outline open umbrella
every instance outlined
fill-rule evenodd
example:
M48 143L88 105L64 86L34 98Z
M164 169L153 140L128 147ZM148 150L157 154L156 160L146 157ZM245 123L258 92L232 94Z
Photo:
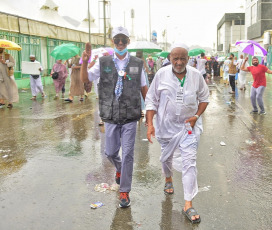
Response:
M205 50L200 48L195 48L197 49L193 49L189 51L188 55L191 56L196 56L202 53L205 53Z
M265 56L267 53L267 51L258 43L254 41L250 40L240 40L242 41L237 41L235 45L241 52L254 56Z
M222 56L223 57L220 57L216 60L220 62L222 61L225 61L226 57Z
M49 54L57 60L67 60L72 57L78 54L80 50L80 48L75 45L71 43L67 43L60 45L54 48L54 50Z
M159 46L152 42L144 41L135 41L137 42L132 42L127 48L129 52L143 51L144 52L148 53L159 52L163 50L159 47Z
M166 58L168 56L169 52L165 51L163 51L156 54L157 57L162 57Z
M15 50L20 51L22 48L17 44L13 42L8 40L0 39L0 48L4 48L10 50Z

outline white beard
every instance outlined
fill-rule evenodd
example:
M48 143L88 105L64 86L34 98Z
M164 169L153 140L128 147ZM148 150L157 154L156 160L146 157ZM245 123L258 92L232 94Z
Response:
M186 65L184 68L179 71L177 71L173 66L173 70L177 73L180 74L184 72L186 68Z

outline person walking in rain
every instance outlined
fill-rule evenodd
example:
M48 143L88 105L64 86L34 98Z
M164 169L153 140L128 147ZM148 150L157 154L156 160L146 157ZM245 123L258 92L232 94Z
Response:
M77 55L72 58L71 65L72 70L70 80L70 85L69 96L65 101L69 102L73 102L74 96L80 96L80 101L83 101L84 93L84 83L81 81L80 76L80 72L81 64L79 64L80 59L79 55Z
M200 217L192 205L192 201L198 192L196 158L198 144L202 130L202 121L201 116L208 104L209 90L202 73L187 64L189 59L188 54L189 49L185 44L177 43L172 46L170 56L170 60L172 65L162 68L157 72L152 84L149 89L146 96L147 124L147 137L150 143L152 143L152 139L155 135L161 146L162 153L160 159L165 177L165 185L164 190L165 194L174 194L172 165L177 170L182 172L182 178L184 193L185 204L182 211L192 223L200 223ZM156 113L156 126L153 125L153 118Z
M240 88L240 90L246 90L246 78L247 72L246 72L242 70L241 71L241 67L244 61L243 55L240 55L240 59L237 62L238 76L238 80ZM248 67L248 63L246 61L245 67Z
M227 85L225 84L229 85L229 69L230 59L228 58L224 61L223 68L223 72L224 70L223 77L223 81L225 85Z
M201 53L201 58L197 58L196 60L197 64L197 68L200 72L205 80L206 80L207 75L205 67L206 67L207 60L205 58L205 53Z
M45 97L45 92L44 94L43 87L41 77L41 75L30 75L30 84L31 88L32 96L31 100L36 100L36 97L39 92L41 93L43 98ZM36 59L35 55L30 55L30 61L35 63L39 63ZM39 71L42 72L42 66L40 66Z
M231 53L229 59L230 57L229 70L229 83L231 87L232 92L231 90L229 93L231 94L235 94L235 78L237 71L236 64L237 66L236 60L235 62L234 54Z
M86 48L82 55L83 64L81 70L81 78L83 82L92 81L100 78L99 85L99 105L100 117L105 123L105 153L110 161L116 168L115 180L117 184L120 184L120 202L119 207L124 208L130 206L130 200L129 193L131 190L134 154L134 147L136 132L137 122L141 117L141 100L140 93L145 100L147 89L145 75L143 69L143 61L130 55L127 50L127 45L130 43L128 30L123 27L115 27L112 32L112 40L115 46L113 56L106 56L99 58L93 67L87 72L88 61L91 55L91 48L89 43L86 44ZM119 150L122 145L122 159L119 155Z
M5 48L0 48L0 107L2 107L6 105L6 101L8 103L7 108L11 108L13 107L13 103L20 101L19 100L18 88L13 74L15 62L14 58L9 54L5 52L4 53Z
M253 82L251 89L251 94L250 96L253 109L251 112L253 114L258 113L258 109L257 104L259 105L260 111L259 115L265 115L266 113L264 108L263 97L264 92L266 87L266 78L265 73L272 74L272 71L267 68L266 66L259 64L259 62L258 58L254 56L252 59L252 66L246 67L246 62L248 61L248 57L246 57L241 67L241 70L247 72L251 72L254 81ZM257 101L257 103L256 104L256 99Z
M56 73L57 71L58 75L57 79L53 79L54 84L55 88L56 94L54 98L55 100L59 98L60 95L59 95L62 90L62 94L64 94L63 90L65 85L65 81L68 75L68 72L66 67L63 63L62 65L62 60L57 60L53 67L51 71L51 77L55 71Z

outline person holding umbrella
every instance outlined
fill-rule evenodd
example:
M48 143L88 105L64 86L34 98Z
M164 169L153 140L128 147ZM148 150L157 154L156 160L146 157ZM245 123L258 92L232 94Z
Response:
M7 100L7 104L8 102L7 108L12 108L14 103L19 101L18 87L17 87L13 74L13 68L15 64L15 61L13 57L9 54L5 52L4 53L5 48L0 48L0 105L1 107L5 105Z
M247 60L248 62L248 57L246 57L241 67L241 70L247 72L251 72L254 81L253 82L251 89L251 94L250 96L253 109L251 112L252 114L256 114L258 113L258 109L257 104L258 103L260 110L260 115L265 115L266 113L264 108L263 97L264 92L266 87L266 78L265 73L272 74L272 71L270 70L264 65L259 64L259 60L255 55L252 59L252 66L246 67L245 67Z
M98 59L94 66L87 72L88 61L91 55L91 46L88 42L82 55L81 80L84 82L93 81L100 78L99 85L99 105L100 117L105 123L105 153L110 161L116 168L115 180L117 184L120 184L120 200L119 207L124 208L130 206L130 200L129 193L131 190L134 154L134 146L136 134L137 122L141 117L141 93L145 100L147 89L146 79L143 68L143 61L136 57L131 56L127 51L127 47L130 42L128 30L123 27L117 27L112 30L112 40L115 46L113 56L104 56ZM119 150L122 145L122 160L119 154Z

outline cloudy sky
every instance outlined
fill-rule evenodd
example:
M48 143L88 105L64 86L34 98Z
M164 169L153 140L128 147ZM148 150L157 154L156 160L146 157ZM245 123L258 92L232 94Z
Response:
M111 10L111 23L113 27L122 25L127 27L130 32L132 31L132 23L134 26L134 35L139 38L145 38L149 39L149 18L151 23L151 31L156 30L158 37L158 42L165 42L162 36L162 31L167 30L167 41L170 43L177 42L181 42L185 43L189 46L196 45L213 48L213 44L216 43L216 38L217 24L225 13L231 13L244 12L244 8L240 8L245 4L245 0L110 0ZM12 0L0 0L0 4L3 8L3 4L19 11L28 11L30 16L35 11L39 12L39 7L47 1L52 1L59 6L59 14L63 16L69 16L80 21L87 17L87 12L88 0ZM100 5L100 17L103 17L101 5L102 0L90 0L90 11L95 19L95 23L99 26L99 21L102 29L102 20L99 20L99 7ZM135 10L135 18L131 20L131 9ZM150 17L149 16L149 1L151 6Z
M244 5L245 0L160 0L150 0L151 10L150 18L151 20L151 30L155 30L158 35L158 42L163 42L162 31L166 29L168 32L167 41L170 42L181 41L189 45L196 45L212 47L214 42L216 42L216 31L218 23L225 13L231 13L244 12L244 8L239 7ZM134 33L136 37L149 37L149 0L138 0L134 1L128 0L111 0L111 21L113 26L126 26L131 31L132 25L132 21L130 13L133 8L135 12L135 17L133 21L134 27ZM79 17L74 9L67 2L71 1L55 0L61 7L64 12L68 12L76 17ZM91 10L91 14L97 19L96 22L98 22L98 4L99 0L90 0ZM86 8L87 0L78 0L78 7Z

